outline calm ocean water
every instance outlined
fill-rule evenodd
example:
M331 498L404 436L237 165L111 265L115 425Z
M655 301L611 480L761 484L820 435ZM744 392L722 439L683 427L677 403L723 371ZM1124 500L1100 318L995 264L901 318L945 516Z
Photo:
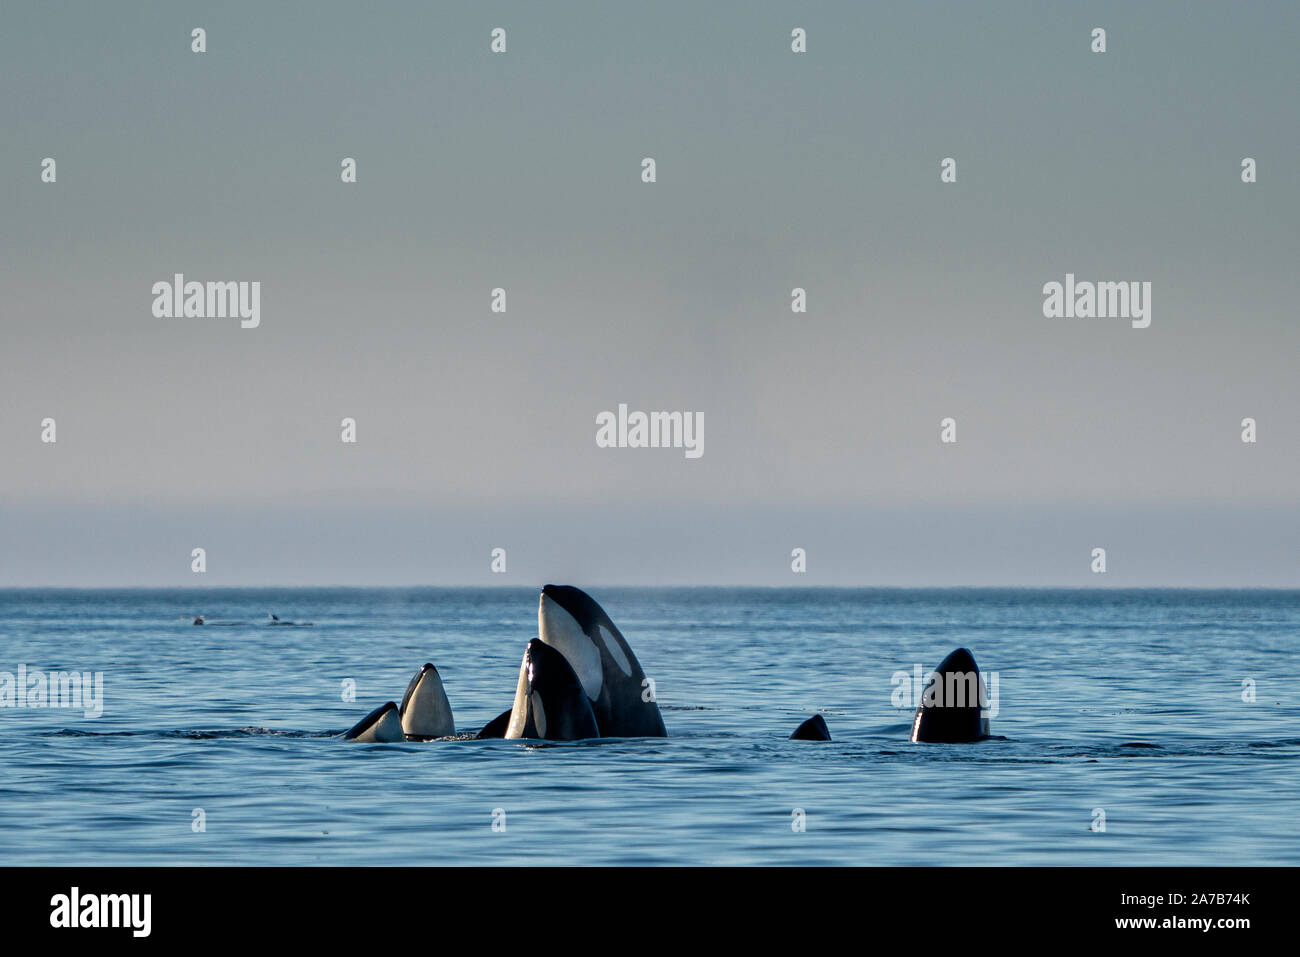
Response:
M524 643L536 634L536 589L360 589L0 591L0 672L72 670L104 672L103 715L88 719L79 710L0 707L0 859L9 864L1300 864L1300 592L937 590L591 589L622 630L656 685L671 738L531 746L503 741L354 746L331 739L376 705L400 697L410 676L427 659L439 667L461 731L473 731L510 705ZM998 679L996 740L973 745L910 745L910 711L894 708L892 675L932 666L962 644ZM825 712L833 743L789 742L785 737L814 710ZM268 611L312 627L267 627ZM1090 830L1097 807L1105 810L1105 833ZM341 700L347 678L356 681L356 702ZM1244 679L1255 681L1257 700L1243 702ZM797 807L805 812L806 831L790 826ZM195 808L203 809L206 831L193 830ZM497 808L505 811L505 831L491 828Z

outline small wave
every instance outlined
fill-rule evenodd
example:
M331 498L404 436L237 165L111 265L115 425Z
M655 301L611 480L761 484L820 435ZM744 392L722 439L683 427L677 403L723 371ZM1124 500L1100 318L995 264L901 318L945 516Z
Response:
M300 738L330 737L342 732L305 731L286 729L273 729L261 727L250 727L238 729L185 729L163 730L133 730L100 732L77 729L65 729L54 731L43 732L41 736L60 737L151 737L195 739L200 740L264 736Z

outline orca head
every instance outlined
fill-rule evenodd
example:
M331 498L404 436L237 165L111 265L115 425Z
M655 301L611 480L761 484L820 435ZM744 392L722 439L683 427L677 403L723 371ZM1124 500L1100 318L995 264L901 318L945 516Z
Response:
M603 671L600 649L594 641L603 620L607 622L608 618L596 603L585 593L573 586L560 586L548 584L544 586L539 599L538 620L540 641L563 654L576 673L589 700L597 700L600 696L603 684Z
M454 735L454 718L439 674L433 663L426 663L411 680L404 694L399 710L403 733L413 738L434 738Z
M936 669L940 673L969 673L978 674L979 670L972 653L964 647L959 647L945 657Z
M523 656L515 702L505 738L548 738L564 740L599 737L597 725L582 684L565 655L536 637L528 643Z
M799 726L790 737L790 740L830 741L831 737L826 723L821 714L815 714Z
M585 698L585 693L567 658L560 652L534 637L526 647L521 664L520 689L524 713L523 727L518 731L521 737L546 738L549 723L547 712L547 698L557 703L566 695L581 692Z
M977 741L989 735L988 721L985 711L987 692L973 655L966 648L958 648L943 659L927 683L921 703L914 717L910 739L914 742L959 743Z
M364 743L394 743L403 741L404 737L397 705L390 700L374 710L341 736L343 740Z
M547 584L543 586L542 593L566 611L579 623L579 628L588 633L597 622L606 617L598 604L587 594L576 586Z

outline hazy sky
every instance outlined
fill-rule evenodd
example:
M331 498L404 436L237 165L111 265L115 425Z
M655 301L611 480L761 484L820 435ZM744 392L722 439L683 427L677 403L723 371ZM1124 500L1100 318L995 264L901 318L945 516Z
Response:
M0 585L503 583L1300 585L1300 188L1297 184L1300 7L1293 3L552 3L6 4L0 28ZM261 327L244 330L236 320L153 318L151 285L179 271L189 279L261 281ZM1152 282L1152 322L1044 319L1042 286L1070 272L1081 279ZM706 451L596 448L595 416L618 406L702 412ZM208 574L190 574L193 546L208 548ZM808 548L808 574L790 573L792 547ZM808 314L790 313L792 287L808 289ZM494 546L507 548L508 574L488 572ZM1088 570L1094 546L1108 548L1107 575ZM358 444L340 442L342 417L357 418ZM342 157L357 158L358 183L340 183ZM943 417L958 420L957 444L939 443ZM489 52L491 28L507 30L508 53ZM790 52L791 28L808 30L808 53ZM957 183L940 183L939 161L957 159ZM41 444L40 421L57 419L58 443ZM1245 416L1258 419L1259 442L1239 441ZM1258 183L1240 182L1244 156L1258 160ZM495 286L507 289L508 312L488 311ZM190 52L194 26L206 28L208 53ZM1089 52L1095 26L1107 29L1107 53ZM639 181L645 156L656 158L658 182ZM39 180L45 156L57 159L57 183Z

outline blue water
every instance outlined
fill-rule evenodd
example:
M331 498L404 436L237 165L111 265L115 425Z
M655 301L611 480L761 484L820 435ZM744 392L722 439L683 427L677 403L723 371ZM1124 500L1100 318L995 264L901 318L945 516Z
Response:
M0 669L102 671L105 697L100 718L69 709L0 707L0 860L8 864L1300 864L1300 592L668 589L593 589L655 681L670 738L532 746L497 740L354 746L330 738L380 703L399 698L413 672L427 659L439 666L460 730L473 731L510 705L524 643L536 633L536 590L284 589L199 591L0 591ZM972 745L908 744L911 710L894 707L894 672L932 667L957 645L972 649L983 671L998 673L996 740ZM828 744L787 741L786 736L814 710L823 710L834 740ZM267 627L268 611L312 627ZM1242 701L1242 680L1254 679L1258 700ZM347 678L356 681L356 701L341 700ZM1097 808L1105 810L1105 832L1091 830ZM803 809L806 831L791 828L795 808ZM504 809L505 831L493 831L494 809ZM199 807L206 830L192 828Z

